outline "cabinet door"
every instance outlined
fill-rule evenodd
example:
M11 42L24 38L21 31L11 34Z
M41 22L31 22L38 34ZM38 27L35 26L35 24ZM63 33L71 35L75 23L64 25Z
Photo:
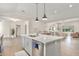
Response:
M24 47L24 39L25 41L24 36L22 36L21 39L22 43L21 41L22 47L23 49Z
M61 54L61 49L60 51L61 47L61 40L59 40L55 41L54 45L55 43L55 48L56 56L60 56Z
M53 41L55 42L48 43L46 46L46 55L49 56L57 56L61 55L60 48L60 41Z
M24 47L27 52L31 55L32 55L32 39L30 39L26 37L24 37Z

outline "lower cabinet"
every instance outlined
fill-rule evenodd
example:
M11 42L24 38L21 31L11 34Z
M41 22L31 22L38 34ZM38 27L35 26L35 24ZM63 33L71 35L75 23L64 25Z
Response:
M61 41L59 39L58 41L54 41L46 44L45 47L46 45L46 56L60 56L61 54L61 49L60 51L61 45ZM44 54L44 44L40 42L33 40L32 44L33 43L34 44L33 48L37 48L39 51L39 56L43 56ZM35 43L37 45L38 43L38 47L39 48L35 47ZM38 53L36 52L35 52L36 54Z
M48 43L46 46L46 55L49 56L60 56L61 54L61 49L60 51L61 45L60 41L53 41L55 42Z
M37 50L39 51L39 56L43 56L44 54L44 44L40 42L34 40L26 37L23 37L22 40L22 44L24 49L32 56L33 56L33 52L32 54L33 51L36 55L38 53ZM61 40L57 40L59 41L54 41L46 44L46 56L60 56L61 54L61 50L60 52L61 46ZM32 49L34 48L37 49L36 52Z
M23 43L22 44L24 49L31 55L32 55L32 39L26 38L28 37L23 37L22 41Z

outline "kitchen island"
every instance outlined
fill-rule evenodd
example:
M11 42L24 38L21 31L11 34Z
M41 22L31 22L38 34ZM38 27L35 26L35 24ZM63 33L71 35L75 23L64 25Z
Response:
M58 50L60 49L60 40L63 39L64 37L61 37L61 36L52 36L52 35L40 35L35 37L25 36L24 34L22 37L25 37L23 38L23 46L31 56L32 55L32 43L33 43L33 41L36 42L38 45L42 46L43 49L43 54L45 56L47 55L48 56L49 55L50 56L50 55L59 55L60 51L57 51ZM58 47L57 49L56 47ZM54 50L56 50L56 52ZM55 46L56 45L56 47ZM53 45L53 46L52 46ZM57 46L58 45L58 46ZM53 51L54 51L54 52ZM51 53L52 52L52 53ZM56 54L57 53L57 54Z

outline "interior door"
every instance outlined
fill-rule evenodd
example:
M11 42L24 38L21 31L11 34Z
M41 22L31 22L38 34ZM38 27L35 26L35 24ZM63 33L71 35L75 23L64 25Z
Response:
M25 23L25 34L27 34L27 25Z
M21 32L21 25L16 25L16 37L19 36L20 36Z

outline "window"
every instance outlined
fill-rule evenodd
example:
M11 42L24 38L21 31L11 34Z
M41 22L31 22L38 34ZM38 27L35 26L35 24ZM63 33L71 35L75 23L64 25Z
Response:
M62 29L63 32L74 32L74 26L63 26Z

